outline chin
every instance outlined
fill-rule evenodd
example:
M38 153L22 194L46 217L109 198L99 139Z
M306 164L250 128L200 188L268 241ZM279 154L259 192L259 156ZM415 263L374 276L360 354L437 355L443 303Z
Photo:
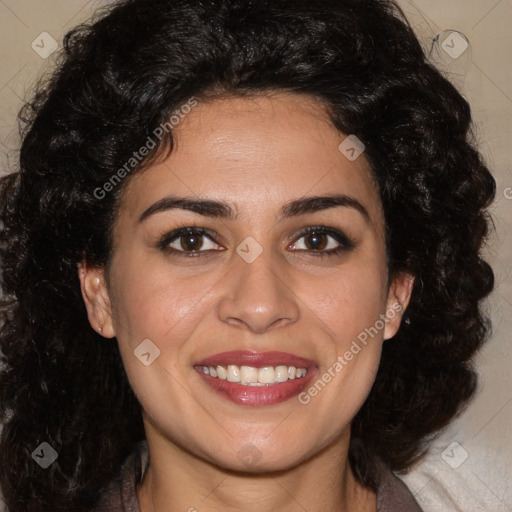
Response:
M249 442L237 450L234 459L231 453L227 454L227 458L223 460L217 458L212 460L216 465L230 471L253 474L275 472L285 471L293 468L304 462L308 457L303 453L299 453L293 448L285 452L282 450L276 453L276 449L270 447L260 450L253 444Z

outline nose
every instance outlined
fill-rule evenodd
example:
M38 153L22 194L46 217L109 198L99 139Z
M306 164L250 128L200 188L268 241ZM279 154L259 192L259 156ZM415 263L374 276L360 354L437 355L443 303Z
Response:
M296 322L299 318L300 310L297 297L292 290L292 283L284 267L285 263L277 260L270 250L265 250L254 262L248 263L236 255L234 265L224 278L222 282L221 296L218 305L218 316L221 321L236 326L248 329L255 333L260 334L277 327Z

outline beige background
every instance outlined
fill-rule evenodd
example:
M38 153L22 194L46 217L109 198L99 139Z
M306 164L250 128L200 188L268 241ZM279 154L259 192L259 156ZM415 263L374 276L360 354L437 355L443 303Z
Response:
M512 102L512 0L399 0L426 49L432 49L431 58L459 88L472 106L475 122L475 131L480 147L497 181L497 199L493 209L496 232L487 249L488 257L496 272L496 289L489 302L494 322L494 335L479 357L478 362L481 375L481 388L477 397L467 411L433 443L426 459L404 479L426 512L512 512L512 378L510 374L512 315L511 255L512 251L512 179L511 170ZM47 32L59 45L66 30L85 19L99 6L108 4L108 0L0 0L0 172L5 171L8 162L16 162L18 141L15 117L23 98L27 97L33 83L51 64L52 58L43 58L51 48L51 38L40 33ZM447 54L442 45L454 48L450 51L461 51L465 37L470 45L457 59Z

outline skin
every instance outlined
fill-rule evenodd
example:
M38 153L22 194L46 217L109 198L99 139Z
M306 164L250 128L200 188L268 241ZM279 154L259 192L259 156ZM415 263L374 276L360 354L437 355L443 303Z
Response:
M376 511L376 494L356 483L347 460L351 421L367 397L378 369L383 341L397 333L402 315L398 314L305 406L296 397L275 405L254 407L236 404L210 390L192 366L199 359L227 350L284 351L316 361L321 377L350 347L353 340L395 305L407 308L414 278L401 273L388 286L382 206L364 154L350 162L337 148L346 136L335 129L317 100L306 96L282 93L241 98L232 97L199 103L175 129L176 145L171 155L131 178L124 191L115 225L113 259L107 271L81 264L78 271L91 325L107 338L117 337L128 378L142 406L151 464L137 493L142 511L282 511ZM234 219L214 218L179 209L157 212L140 222L139 218L146 209L169 194L220 201L230 204L237 215ZM279 211L286 202L306 197L335 194L348 195L366 208L368 219L354 207L339 206L279 220ZM207 228L214 234L214 242L203 236L202 257L165 252L157 244L167 232L192 225ZM304 228L321 225L343 232L355 245L337 254L320 258L318 253L341 245L328 234L320 237L320 251L309 236L300 236ZM133 354L135 347L148 338L160 349L160 357L146 367ZM235 250L250 235L264 250L254 262L246 263ZM252 442L261 458L248 466L238 454ZM191 250L178 239L171 244L177 250Z

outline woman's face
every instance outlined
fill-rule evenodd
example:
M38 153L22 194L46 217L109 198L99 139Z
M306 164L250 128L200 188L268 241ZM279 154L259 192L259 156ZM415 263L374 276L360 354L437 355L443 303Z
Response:
M114 251L106 288L98 270L88 268L81 274L84 294L93 326L103 325L103 335L117 337L128 378L142 406L148 439L160 439L211 462L234 469L274 470L292 467L339 439L349 439L350 423L370 391L378 367L383 339L393 336L399 325L399 303L406 306L412 280L402 277L394 281L388 291L383 212L364 154L337 148L347 135L338 133L314 98L283 93L269 97L233 98L198 104L175 128L176 147L165 160L132 177L123 195L114 232ZM199 231L176 236L176 230L193 227ZM306 375L299 378L292 367L307 369ZM207 376L202 366L216 370ZM261 386L246 384L259 378ZM172 201L186 199L194 206Z

